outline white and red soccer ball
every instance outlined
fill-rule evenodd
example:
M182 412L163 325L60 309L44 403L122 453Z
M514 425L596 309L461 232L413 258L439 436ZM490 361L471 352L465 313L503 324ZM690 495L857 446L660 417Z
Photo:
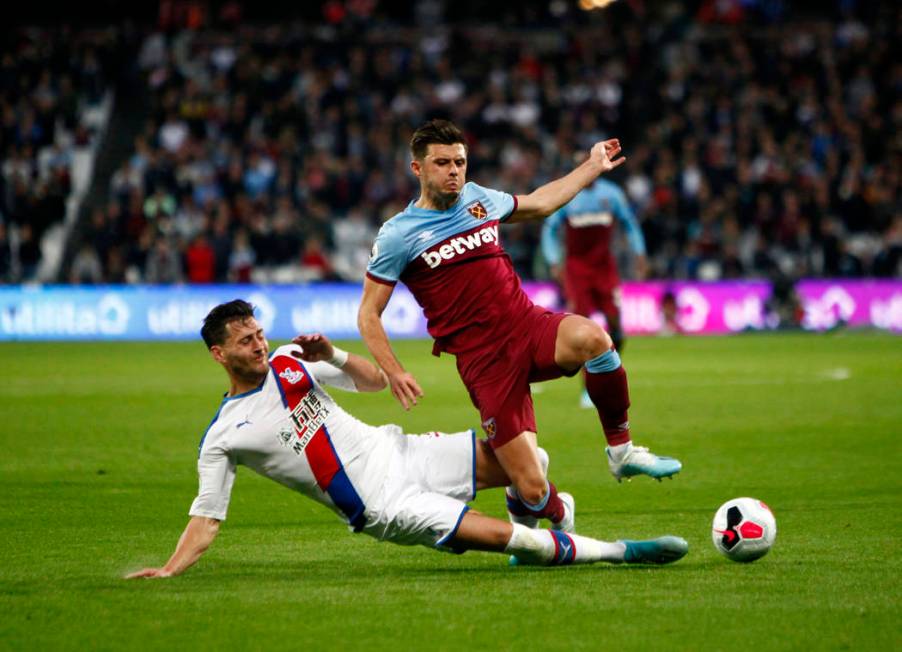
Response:
M712 526L712 539L717 550L730 559L739 562L750 562L764 556L770 549L774 542L777 531L774 515L766 504L754 498L743 497L727 501L716 512Z

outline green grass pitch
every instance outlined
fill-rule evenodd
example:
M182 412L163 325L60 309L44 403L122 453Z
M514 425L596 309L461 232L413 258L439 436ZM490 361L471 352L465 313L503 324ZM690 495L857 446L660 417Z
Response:
M329 511L247 471L240 469L228 519L208 554L182 577L166 580L124 582L124 572L166 562L181 532L196 488L196 447L226 385L223 371L209 359L202 344L5 344L0 347L0 649L32 649L569 650L902 649L899 542L902 531L902 339L873 332L631 340L624 357L632 388L631 420L635 441L683 459L683 473L660 484L643 477L619 486L608 474L596 415L578 408L577 380L546 382L535 396L541 443L551 453L551 478L577 498L577 531L606 539L676 533L691 542L689 556L665 568L596 566L557 569L509 568L501 555L473 552L457 556L381 543L348 531ZM405 414L388 394L336 396L346 409L372 423L396 422L410 432L478 427L478 419L448 357L430 357L428 342L396 342L397 351L427 393L418 408ZM728 562L711 547L710 526L715 509L726 499L746 495L762 498L776 513L779 533L772 553L749 566ZM498 490L482 493L475 508L503 517L503 494ZM361 353L362 343L349 341L346 348Z

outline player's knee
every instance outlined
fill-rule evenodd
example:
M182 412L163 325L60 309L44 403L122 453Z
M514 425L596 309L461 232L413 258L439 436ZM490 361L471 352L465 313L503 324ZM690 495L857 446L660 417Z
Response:
M516 485L517 492L522 500L531 505L536 505L542 502L548 490L548 485L544 476L527 476L529 477L520 478Z
M607 332L599 326L593 322L588 322L581 325L576 331L574 340L583 362L599 355L610 349L613 343Z

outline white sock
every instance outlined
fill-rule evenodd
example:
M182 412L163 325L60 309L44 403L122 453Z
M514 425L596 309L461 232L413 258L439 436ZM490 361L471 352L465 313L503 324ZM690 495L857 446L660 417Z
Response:
M623 563L626 546L620 542L610 543L575 534L566 534L545 529L530 529L518 524L513 524L513 533L504 551L516 556L521 563L535 565L549 565L555 563L572 564L594 563L600 561L615 563ZM555 537L564 537L556 542Z
M623 563L626 546L621 542L607 542L575 534L567 535L573 540L576 552L573 562L577 564L584 563L592 563L600 561L615 563Z
M536 530L514 523L511 537L504 552L514 555L524 564L547 565L553 560L555 553L554 542L548 530Z
M632 442L626 442L626 443L614 446L607 447L612 459L616 462L620 462L629 451L632 445Z

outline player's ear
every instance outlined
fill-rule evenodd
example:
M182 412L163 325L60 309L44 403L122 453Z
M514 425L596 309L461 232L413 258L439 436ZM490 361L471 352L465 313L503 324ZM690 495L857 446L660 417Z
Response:
M415 158L410 162L410 167L415 176L420 177L422 169L422 165L421 161L420 161Z
M213 345L210 349L210 353L213 358L216 362L223 363L225 362L225 357L222 348L218 345Z

